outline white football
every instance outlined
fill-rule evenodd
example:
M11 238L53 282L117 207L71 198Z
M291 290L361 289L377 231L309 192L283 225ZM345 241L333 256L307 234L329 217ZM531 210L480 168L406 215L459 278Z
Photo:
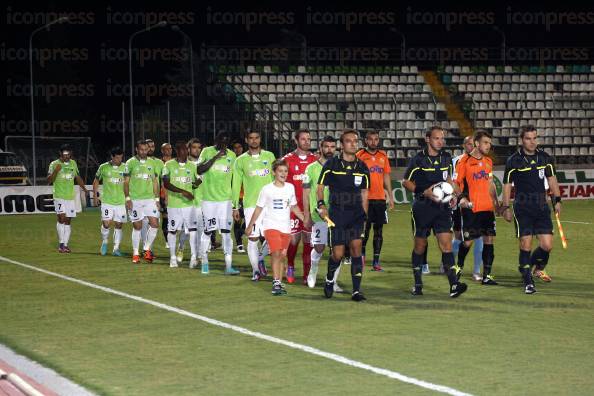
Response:
M445 182L441 182L434 186L432 190L432 193L435 198L443 203L448 203L452 199L453 195L453 187L449 183Z

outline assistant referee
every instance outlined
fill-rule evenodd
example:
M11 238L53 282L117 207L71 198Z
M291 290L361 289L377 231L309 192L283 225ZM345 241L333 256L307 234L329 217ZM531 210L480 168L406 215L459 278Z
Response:
M343 131L340 140L342 148L342 155L327 160L322 169L318 183L317 194L319 214L323 218L329 217L336 226L330 228L330 239L329 244L333 250L328 261L328 270L325 282L324 293L327 298L332 297L334 289L334 275L341 262L345 252L345 246L349 246L351 257L351 271L353 287L352 301L362 301L366 300L360 289L362 277L362 236L368 208L369 170L363 161L359 160L355 154L358 149L358 134L356 130L348 129ZM329 209L325 206L324 195L324 186L328 186L329 192Z

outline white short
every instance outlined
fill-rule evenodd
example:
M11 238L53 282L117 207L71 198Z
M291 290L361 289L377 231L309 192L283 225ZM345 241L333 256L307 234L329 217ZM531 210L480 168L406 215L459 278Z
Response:
M253 229L247 237L257 238L263 235L262 223L264 216L264 210L258 218L255 223ZM252 217L255 210L255 206L250 208L244 208L245 224L248 225ZM246 234L249 232L246 230Z
M204 224L203 217L202 208L200 207L193 207L193 210L194 216L196 220L196 227L199 232L202 232L203 228L203 222Z
M197 220L195 214L194 207L190 206L191 207L175 208L167 207L168 221L168 232L175 232L184 228L187 230L194 228L197 228Z
M131 222L135 222L143 220L146 217L152 217L159 218L160 215L155 202L154 199L145 199L143 200L132 200L132 209L128 213Z
M101 204L101 217L103 221L110 221L112 220L119 223L123 223L127 222L126 209L125 205L119 205Z
M202 207L204 230L206 233L214 230L231 230L233 221L232 214L232 205L230 200L228 201L223 201L219 202L213 201L202 201Z
M327 223L323 221L319 222L315 222L312 227L311 240L311 245L327 245L328 237L328 230Z
M66 217L72 218L76 217L76 213L75 202L74 200L67 200L56 198L54 201L55 210L57 214L66 214Z

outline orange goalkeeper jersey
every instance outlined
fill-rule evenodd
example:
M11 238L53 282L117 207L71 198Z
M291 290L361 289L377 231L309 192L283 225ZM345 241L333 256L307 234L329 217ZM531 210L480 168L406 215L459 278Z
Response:
M386 199L384 187L384 174L390 175L391 169L387 155L383 150L378 150L373 154L365 149L360 149L355 155L366 164L370 173L370 187L368 193L368 199L373 200L384 200Z
M479 159L468 154L464 154L456 164L457 177L455 181L464 192L468 194L468 198L473 204L472 212L490 211L494 210L493 202L489 190L493 175L492 172L493 167L491 158L485 156Z

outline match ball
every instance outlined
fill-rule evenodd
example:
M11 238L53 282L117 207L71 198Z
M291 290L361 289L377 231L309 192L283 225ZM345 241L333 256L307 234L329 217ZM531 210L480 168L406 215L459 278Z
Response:
M433 196L438 200L443 203L449 203L453 196L453 188L448 182L442 182L437 184L432 188L432 192Z

